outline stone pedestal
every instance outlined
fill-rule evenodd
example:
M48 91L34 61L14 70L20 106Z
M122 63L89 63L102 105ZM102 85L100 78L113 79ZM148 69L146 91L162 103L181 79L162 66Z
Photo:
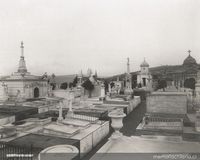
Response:
M123 127L123 119L126 115L125 112L124 114L122 109L118 109L116 110L115 110L109 113L108 115L111 119L112 123L111 124L112 128L116 131L112 134L111 138L113 139L116 139L122 136L122 134L119 130Z

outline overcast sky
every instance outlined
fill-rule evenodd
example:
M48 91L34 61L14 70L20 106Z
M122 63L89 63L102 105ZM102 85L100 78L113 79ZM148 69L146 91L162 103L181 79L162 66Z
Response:
M131 71L139 70L139 66L145 57L150 66L169 65L181 64L188 54L187 49L192 50L191 54L200 64L200 0L0 0L0 75L7 75L17 70L17 67L20 55L20 41L23 40L25 48L25 57L28 69L32 74L55 73L56 75L71 74L79 73L81 69L85 72L90 68L97 71L99 75L104 76L112 75L126 72L126 59L130 56L130 63Z

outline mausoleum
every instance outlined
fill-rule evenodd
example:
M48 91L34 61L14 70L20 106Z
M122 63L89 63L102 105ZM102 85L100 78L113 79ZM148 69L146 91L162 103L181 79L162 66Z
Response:
M40 76L36 76L32 75L31 74L27 69L24 54L24 46L22 41L21 44L21 54L20 58L17 72L15 72L11 75L5 78L0 79L0 81L4 83L5 85L3 86L8 87L4 90L7 90L7 93L10 99L20 97L25 99L34 98L39 98L44 97L47 95L48 89L48 84L46 79L42 79Z

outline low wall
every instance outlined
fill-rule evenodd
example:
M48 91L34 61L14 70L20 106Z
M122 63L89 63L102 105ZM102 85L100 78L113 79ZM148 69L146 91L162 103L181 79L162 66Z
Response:
M153 92L152 94L147 96L147 103L146 101L147 107L147 112L152 113L159 113L176 114L186 114L187 112L187 96L185 93L173 92Z
M91 133L87 136L80 140L80 157L83 157L84 156L89 152L99 143L109 134L109 123L108 121L106 122L99 127L98 129Z
M13 115L14 116L9 116L5 117L7 116L0 118L0 125L5 125L6 124L15 122L15 116Z

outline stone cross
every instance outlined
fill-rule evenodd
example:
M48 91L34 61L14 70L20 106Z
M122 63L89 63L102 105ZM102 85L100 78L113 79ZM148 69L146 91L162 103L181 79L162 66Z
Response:
M188 50L189 56L191 52L191 51L192 50Z

